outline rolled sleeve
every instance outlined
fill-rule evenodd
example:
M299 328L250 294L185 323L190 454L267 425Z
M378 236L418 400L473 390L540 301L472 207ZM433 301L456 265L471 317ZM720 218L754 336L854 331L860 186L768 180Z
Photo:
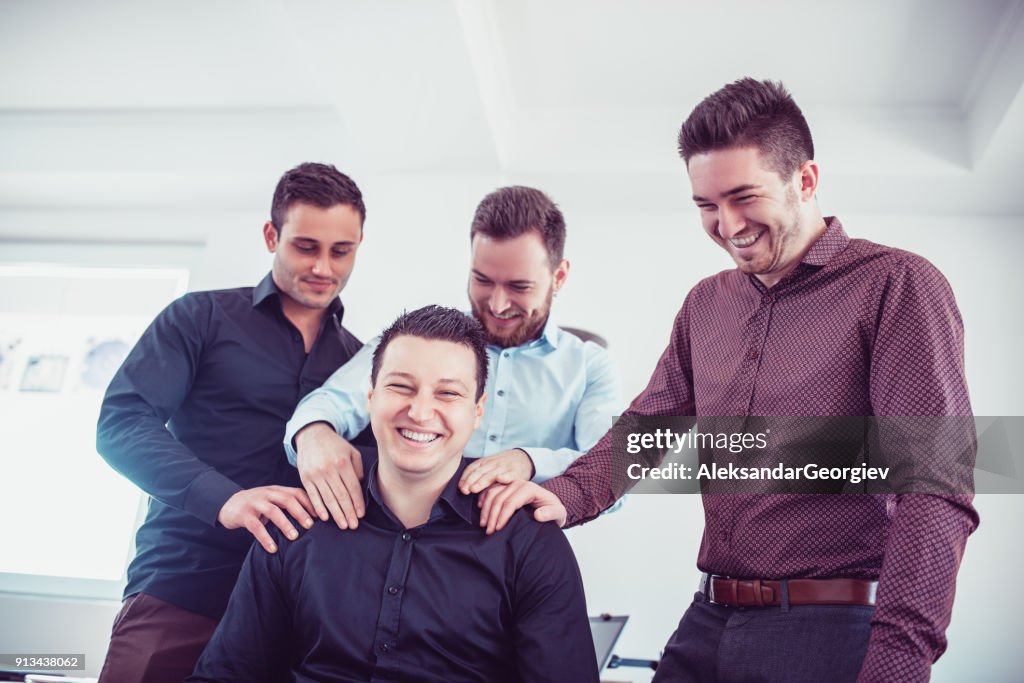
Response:
M373 354L380 340L379 336L366 344L346 363L329 377L324 385L305 396L299 403L292 417L286 425L284 444L288 460L294 467L297 457L294 443L295 435L305 427L316 422L327 422L343 438L352 440L370 424L367 405Z

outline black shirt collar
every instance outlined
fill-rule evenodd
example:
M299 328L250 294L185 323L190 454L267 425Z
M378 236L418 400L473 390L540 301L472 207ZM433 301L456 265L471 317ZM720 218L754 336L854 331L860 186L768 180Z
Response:
M448 482L432 508L428 523L452 514L456 515L469 525L476 526L479 520L479 511L476 504L477 495L463 495L458 488L458 484L463 472L473 460L463 457L456 472ZM377 478L377 469L378 463L375 459L369 468L364 480L364 495L366 499L372 499L380 508L388 513L388 517L400 525L402 525L388 508L384 502Z

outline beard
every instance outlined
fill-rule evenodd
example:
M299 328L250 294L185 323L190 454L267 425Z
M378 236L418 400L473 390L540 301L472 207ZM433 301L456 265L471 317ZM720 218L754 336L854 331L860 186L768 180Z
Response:
M553 299L553 287L548 290L543 307L527 314L515 307L509 307L513 310L522 314L517 325L507 330L493 330L487 314L489 310L488 306L471 299L471 306L473 315L484 328L487 343L502 348L516 347L539 337L549 317L551 304Z

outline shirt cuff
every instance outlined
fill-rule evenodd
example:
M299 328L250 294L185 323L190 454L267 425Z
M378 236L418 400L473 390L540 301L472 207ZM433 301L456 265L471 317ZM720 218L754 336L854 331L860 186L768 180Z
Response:
M212 526L216 526L220 510L230 497L242 490L240 486L215 470L211 469L204 472L195 478L189 487L184 502L184 510Z
M580 454L577 452L566 449L552 449L536 447L521 448L532 460L534 467L534 474L532 481L539 484L547 481L563 473Z
M307 426L319 422L324 422L330 425L335 431L343 436L347 437L341 424L325 411L317 411L311 405L299 408L287 424L283 443L288 461L292 466L297 466L297 452L294 445L294 440L297 433Z

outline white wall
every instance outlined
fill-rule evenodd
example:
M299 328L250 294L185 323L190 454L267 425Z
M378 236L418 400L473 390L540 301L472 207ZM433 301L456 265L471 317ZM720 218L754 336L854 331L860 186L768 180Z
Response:
M628 399L642 388L666 341L673 317L688 289L699 279L730 266L729 258L703 235L695 211L606 213L567 180L544 186L562 206L570 229L566 253L572 264L569 284L555 304L560 323L590 328L607 337L619 363ZM463 306L468 262L468 226L476 203L489 189L517 179L476 175L407 175L358 178L368 198L366 239L344 299L347 325L360 336L368 337L404 309L434 302ZM1024 415L1024 398L1015 389L1024 371L1024 361L1013 347L1023 331L1017 298L1024 289L1024 274L1015 262L1024 247L1023 218L840 215L851 236L864 237L919 252L938 264L953 285L967 327L967 365L976 414ZM629 613L632 620L615 652L626 657L656 657L692 595L697 579L695 559L704 517L696 496L633 495L622 511L569 532L585 578L591 612ZM935 669L934 680L1015 680L1024 663L1015 635L1024 631L1024 595L1012 590L1012 576L1022 557L1018 549L1024 515L1024 496L978 496L982 525L969 542L960 578L948 652ZM248 209L205 211L191 209L75 210L73 231L66 211L0 210L0 249L4 239L124 239L140 220L163 226L167 240L200 240L206 245L192 282L195 289L253 284L270 266L260 235L271 188ZM90 673L98 670L116 605L0 596L0 651L86 651ZM626 672L610 677L648 680L642 672ZM679 193L687 192L685 178L680 176Z

